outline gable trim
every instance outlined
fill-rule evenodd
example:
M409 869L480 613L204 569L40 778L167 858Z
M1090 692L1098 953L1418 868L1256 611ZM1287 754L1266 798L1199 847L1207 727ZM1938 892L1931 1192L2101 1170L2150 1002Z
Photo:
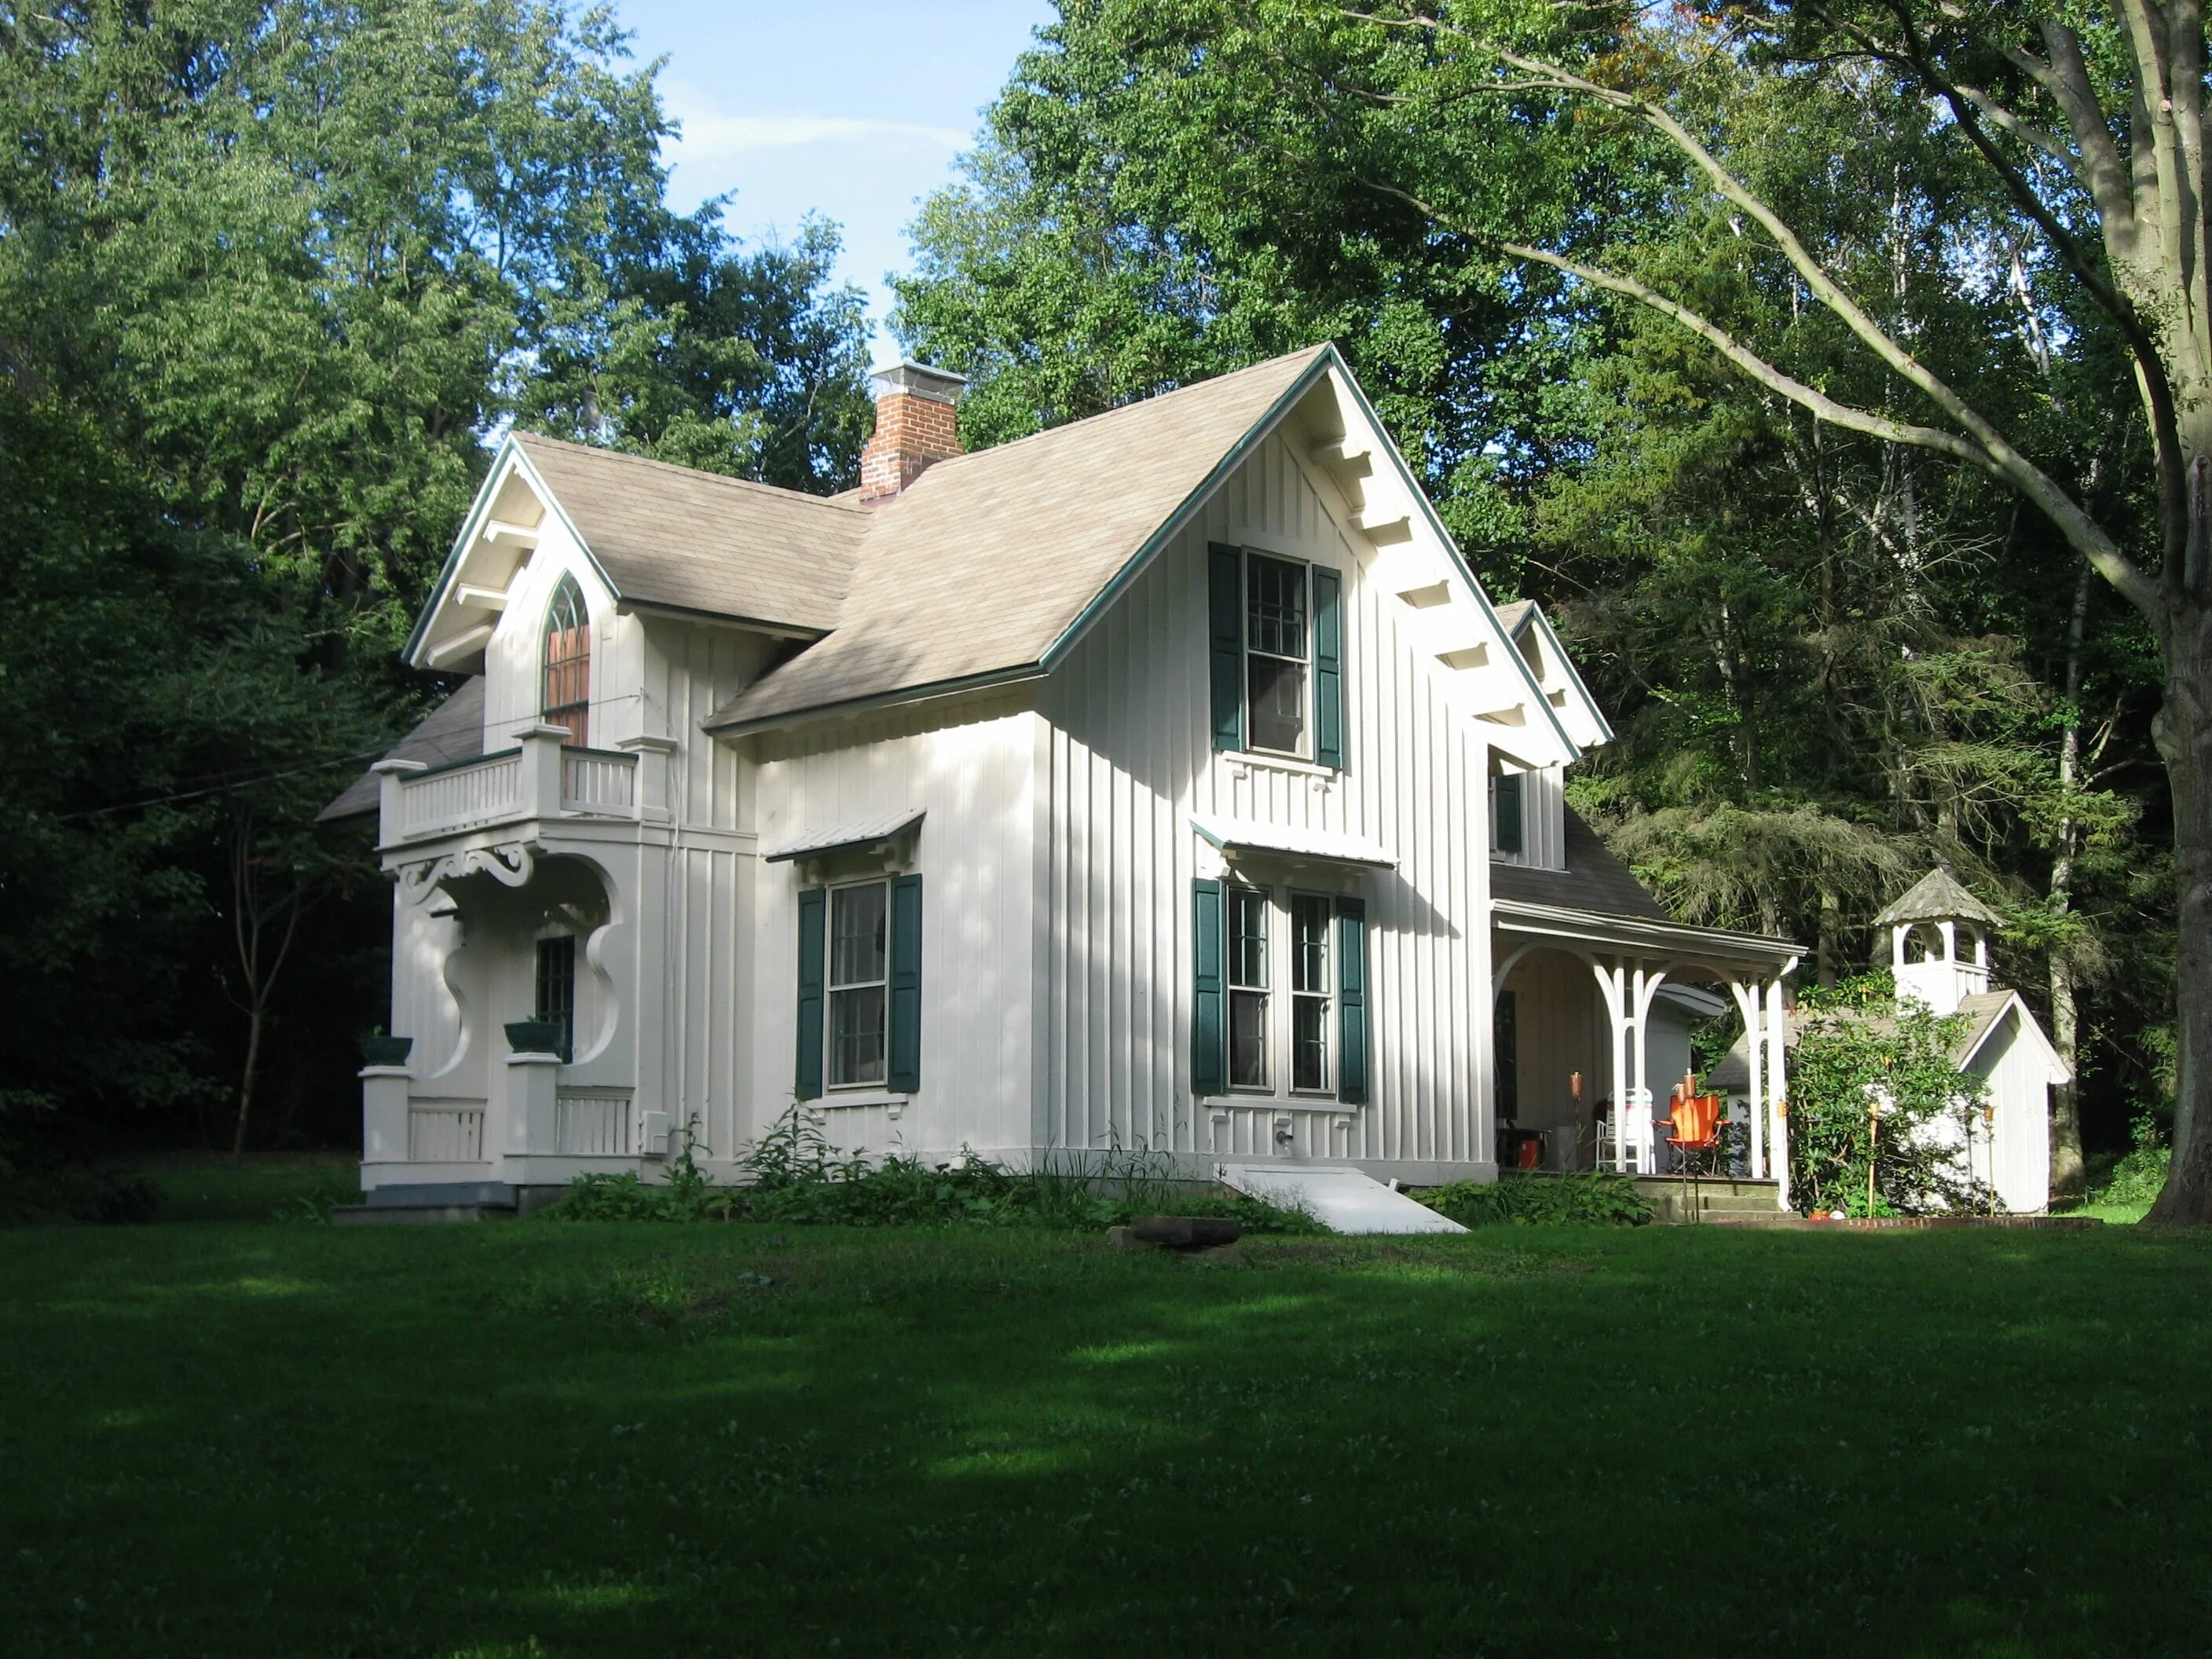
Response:
M431 666L420 657L433 618L442 607L468 552L481 532L493 499L497 494L510 464L538 496L545 513L559 521L617 605L624 602L624 596L551 490L511 433L501 440L461 530L418 617L402 654L404 661L418 669Z
M1564 669L1567 681L1601 732L1600 744L1610 744L1616 735L1583 679L1570 653L1565 653L1541 605L1531 602L1528 610L1513 632L1515 640L1534 623L1541 628L1547 649Z
M1425 489L1420 485L1358 381L1346 368L1341 380L1397 472L1401 483L1424 521L1441 544L1455 571L1467 585L1498 639L1505 644L1527 690L1532 707L1540 710L1563 748L1565 764L1582 759L1583 751L1571 738L1529 668L1454 538L1443 523ZM1333 343L1326 348L1327 359L1342 367Z
M1961 1070L1971 1065L2003 1024L2008 1016L2017 1011L2021 1032L2032 1035L2044 1054L2052 1078L2061 1084L2071 1080L2071 1076L2050 1040L2017 990L2007 988L2007 999L1955 1062Z

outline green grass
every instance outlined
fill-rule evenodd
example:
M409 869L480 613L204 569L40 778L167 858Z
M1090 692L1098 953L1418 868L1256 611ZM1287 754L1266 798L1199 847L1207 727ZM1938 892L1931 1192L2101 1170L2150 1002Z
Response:
M380 1231L200 1221L0 1233L0 1547L8 1655L1133 1654L2201 1654L2212 1611L2212 1514L2199 1380L2212 1364L2212 1243L2146 1230L1810 1235L1691 1229L1486 1229L1461 1239L1258 1242L1242 1268L1201 1267L1062 1233L525 1223ZM204 1187L202 1212L247 1212L259 1200Z

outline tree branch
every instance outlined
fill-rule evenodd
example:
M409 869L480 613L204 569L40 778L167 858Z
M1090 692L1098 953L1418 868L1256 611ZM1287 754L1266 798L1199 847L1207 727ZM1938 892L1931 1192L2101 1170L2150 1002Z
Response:
M1425 200L1396 186L1368 179L1366 187L1407 203L1435 223L1522 260L1554 269L1589 285L1635 300L1705 341L1741 373L1832 425L1951 456L2005 481L2039 507L2103 579L2147 614L2157 603L2157 586L2125 556L2103 530L2051 478L2000 439L1994 447L1946 429L1893 419L1839 402L1772 365L1714 323L1636 279L1593 267L1540 248L1485 235L1455 222Z

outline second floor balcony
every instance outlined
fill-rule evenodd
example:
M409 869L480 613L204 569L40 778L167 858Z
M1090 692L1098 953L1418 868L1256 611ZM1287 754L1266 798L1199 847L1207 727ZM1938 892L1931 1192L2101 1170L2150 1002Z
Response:
M568 745L564 727L540 725L524 729L515 744L470 760L434 768L407 761L383 761L374 769L382 778L379 842L384 847L428 842L509 823L580 818L605 820L665 821L665 770L673 741L650 738L630 739L614 750Z

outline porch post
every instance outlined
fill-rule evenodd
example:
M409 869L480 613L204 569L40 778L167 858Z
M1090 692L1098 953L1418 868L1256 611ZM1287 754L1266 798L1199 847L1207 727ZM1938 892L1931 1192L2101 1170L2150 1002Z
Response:
M1616 1171L1620 1170L1625 1161L1627 1057L1624 1006L1625 969L1610 968L1592 958L1590 964L1607 1007L1611 1037L1611 1071L1608 1083L1613 1097L1613 1123Z
M1749 1134L1749 1171L1752 1179L1765 1179L1766 1159L1766 1095L1765 1088L1765 1032L1763 1027L1763 988L1759 982L1735 981L1730 986L1745 1024L1748 1079L1747 1115Z
M1769 1051L1765 1069L1766 1100L1771 1119L1778 1207L1785 1212L1791 1208L1785 1077L1787 1032L1784 1012L1782 980L1796 964L1795 957L1765 985L1765 1035Z

